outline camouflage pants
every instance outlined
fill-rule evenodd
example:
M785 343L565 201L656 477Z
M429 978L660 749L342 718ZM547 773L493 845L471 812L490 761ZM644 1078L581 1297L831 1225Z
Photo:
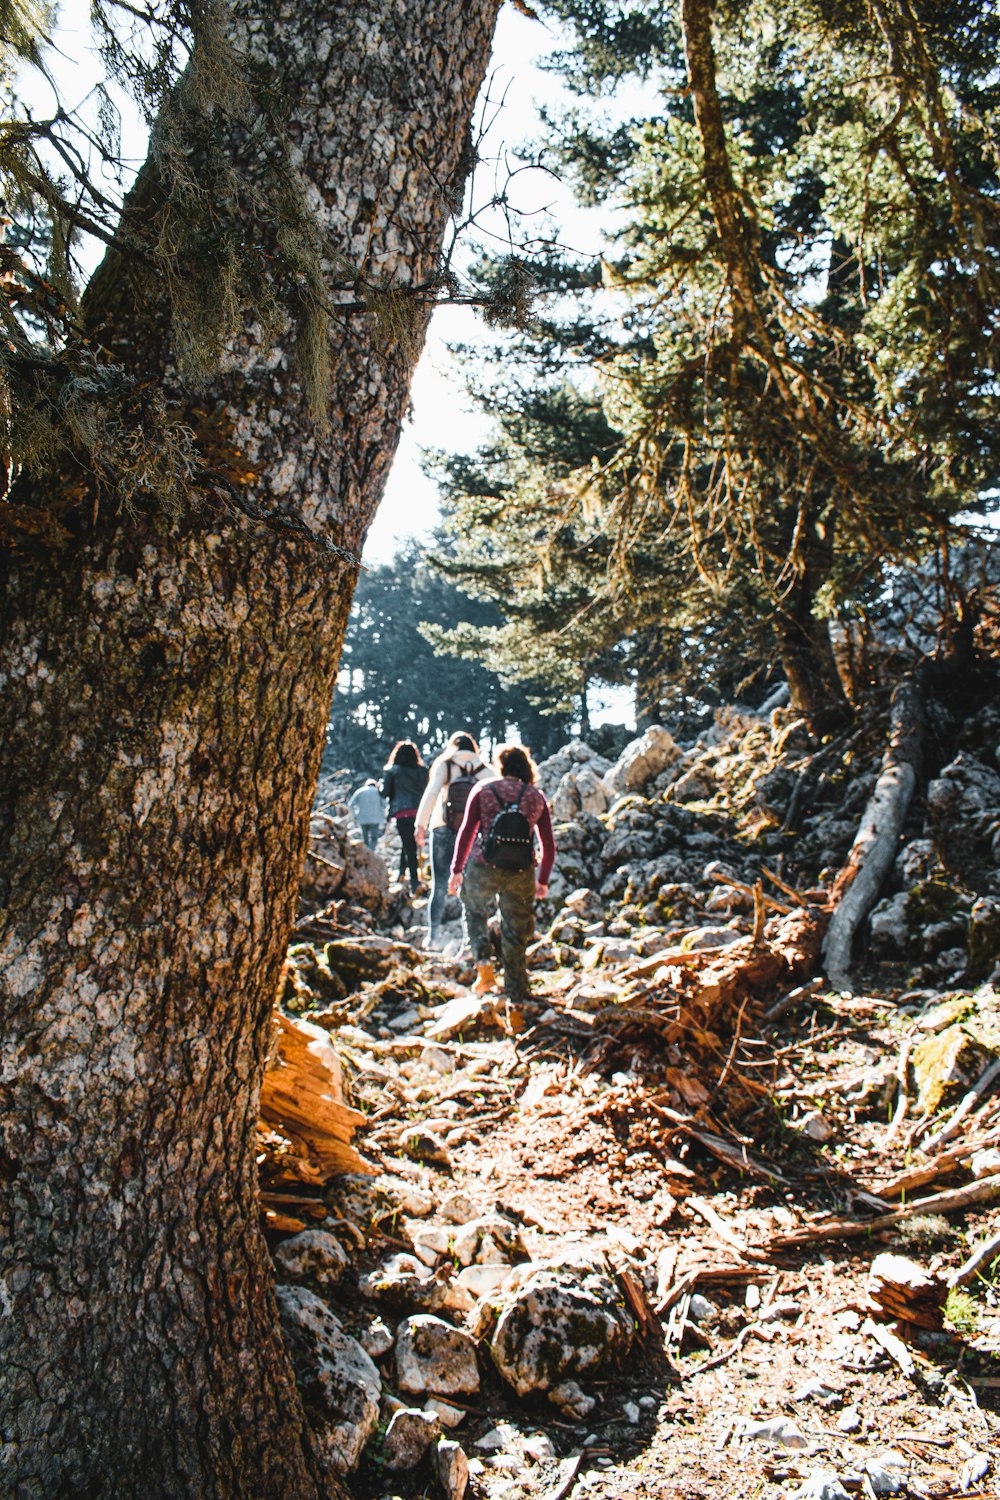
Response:
M476 963L490 962L491 952L487 923L499 902L500 930L505 993L509 999L519 1000L529 997L526 957L526 949L534 934L535 870L503 871L470 859L465 868L461 893L465 912L468 937Z

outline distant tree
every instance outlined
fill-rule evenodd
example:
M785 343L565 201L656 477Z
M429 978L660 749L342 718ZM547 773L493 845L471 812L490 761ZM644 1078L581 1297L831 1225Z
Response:
M542 714L518 683L505 684L495 672L476 661L457 656L444 646L453 631L495 629L500 617L491 605L472 599L426 564L420 544L411 542L389 563L362 572L348 623L324 756L324 768L370 772L383 764L394 741L402 737L414 739L427 753L434 753L454 730L463 728L494 745L514 736L526 741L537 755L550 754L568 735L568 714Z

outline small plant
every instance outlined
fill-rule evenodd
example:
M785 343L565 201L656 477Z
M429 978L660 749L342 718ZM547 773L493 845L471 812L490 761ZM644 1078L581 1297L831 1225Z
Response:
M973 1297L968 1293L958 1288L954 1288L949 1291L944 1310L945 1318L963 1338L974 1338L979 1332L979 1310Z
M896 1233L897 1242L901 1245L913 1249L929 1249L942 1244L952 1242L960 1237L958 1230L941 1215L916 1215L900 1224Z

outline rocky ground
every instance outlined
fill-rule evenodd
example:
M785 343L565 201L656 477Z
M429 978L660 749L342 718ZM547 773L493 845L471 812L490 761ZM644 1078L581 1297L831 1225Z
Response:
M348 1099L366 1118L355 1140L372 1171L332 1177L310 1195L290 1193L270 1230L283 1316L312 1423L333 1466L354 1496L664 1497L1000 1496L1000 1001L994 986L1000 946L1000 799L994 710L985 707L935 767L870 930L853 994L830 991L818 960L829 880L845 856L877 768L878 728L856 731L854 745L816 747L785 708L754 715L720 714L712 729L688 747L652 730L611 765L576 743L542 769L557 821L560 875L531 961L537 1004L518 1014L471 996L456 925L451 955L422 952L423 903L390 885L384 861L349 840L335 812L318 821L303 923L290 955L282 1005L335 1037Z

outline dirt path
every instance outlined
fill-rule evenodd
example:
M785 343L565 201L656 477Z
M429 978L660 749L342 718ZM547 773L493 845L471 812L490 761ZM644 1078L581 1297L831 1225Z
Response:
M1000 1495L1000 1281L981 1278L949 1305L950 1320L937 1332L908 1328L905 1345L881 1337L893 1325L872 1317L866 1289L872 1257L891 1248L944 1275L998 1225L988 1206L789 1254L773 1241L823 1214L872 1215L877 1207L864 1196L915 1159L904 1129L890 1127L906 1015L886 996L838 1001L816 994L776 1027L746 1027L738 1065L764 1096L745 1140L729 1129L730 1150L745 1150L754 1170L739 1172L663 1113L664 1082L685 1079L684 1053L647 1037L609 1044L588 1013L568 1007L569 979L552 970L540 980L545 1002L515 1037L472 1019L450 1032L445 1002L413 1004L414 992L362 992L342 1036L354 1097L370 1118L357 1144L381 1168L387 1194L402 1188L421 1213L387 1212L368 1239L363 1268L410 1246L414 1232L437 1219L440 1202L458 1188L482 1211L498 1210L517 1224L531 1262L587 1261L623 1277L653 1314L626 1364L586 1386L599 1403L586 1420L575 1424L545 1401L518 1400L487 1365L481 1395L453 1433L473 1461L472 1496L582 1496L731 1500L732 1496ZM426 1468L388 1475L370 1455L350 1483L359 1498L437 1494ZM464 995L454 970L423 960L418 975L426 991ZM714 1121L711 1080L695 1069L687 1079L695 1117ZM967 1138L998 1132L996 1101L987 1099L968 1120ZM417 1125L444 1149L403 1143ZM413 1159L437 1151L437 1164Z

